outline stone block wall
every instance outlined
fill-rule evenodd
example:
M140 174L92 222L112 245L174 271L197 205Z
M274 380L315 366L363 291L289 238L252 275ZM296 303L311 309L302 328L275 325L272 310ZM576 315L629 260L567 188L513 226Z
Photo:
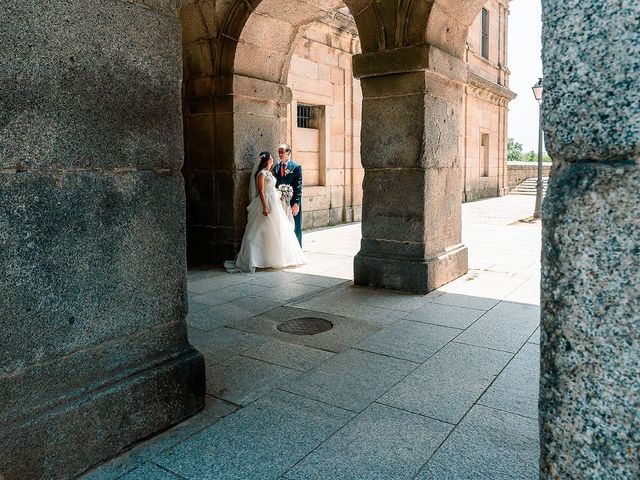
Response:
M469 86L466 90L465 100L466 105L464 153L464 201L471 201L483 198L499 196L505 192L500 190L506 176L504 148L506 107L500 104L500 99L496 96L488 95L485 89ZM483 140L488 142L488 148L482 145ZM487 160L489 165L484 165Z
M303 197L303 228L307 229L362 220L362 181L364 173L360 160L360 132L362 104L362 95L358 79L353 79L352 64L352 54L359 52L359 38L351 33L317 21L304 32L292 56L287 84L292 88L292 102L288 110L287 127L287 138L293 149L293 158L302 165L304 182ZM297 128L297 107L299 103L319 107L319 118L312 121L311 128Z
M528 178L537 178L537 162L507 162L508 176L508 185L510 189L518 185ZM552 164L550 163L543 163L543 169L542 171L543 177L549 177Z

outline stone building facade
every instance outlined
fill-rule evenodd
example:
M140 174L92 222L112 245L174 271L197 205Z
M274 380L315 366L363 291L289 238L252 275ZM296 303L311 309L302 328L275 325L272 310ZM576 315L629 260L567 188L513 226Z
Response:
M489 0L469 28L465 60L469 67L469 82L465 89L464 104L465 112L463 168L464 176L463 201L471 201L483 198L503 195L508 192L507 151L507 118L509 101L515 98L515 94L509 90L509 70L507 66L507 59L509 0Z
M360 158L360 129L362 121L362 93L359 80L353 77L352 56L361 53L356 25L347 8L338 11L331 23L317 22L305 28L293 52L287 81L292 93L292 100L287 110L286 140L293 146L296 160L302 164L304 173L304 205L303 228L310 228L362 220L362 183L364 172ZM470 71L470 80L464 94L464 140L461 146L463 162L463 202L507 194L508 189L506 155L508 102L516 96L508 89L507 46L508 0L488 0L469 29L465 59Z

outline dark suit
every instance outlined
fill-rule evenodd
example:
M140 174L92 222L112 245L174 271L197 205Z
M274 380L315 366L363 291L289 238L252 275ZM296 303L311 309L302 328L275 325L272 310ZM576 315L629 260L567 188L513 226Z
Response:
M283 162L278 162L275 167L276 186L278 187L283 184L289 184L293 189L293 195L290 202L291 206L295 204L299 205L299 213L294 217L295 227L295 233L301 246L302 246L302 187L303 183L301 166L290 159L286 164L284 176L281 173Z

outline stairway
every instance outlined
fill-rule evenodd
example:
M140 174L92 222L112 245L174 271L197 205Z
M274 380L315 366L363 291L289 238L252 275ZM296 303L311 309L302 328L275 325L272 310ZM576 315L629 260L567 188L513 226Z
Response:
M536 188L537 178L529 178L524 181L510 191L510 194L527 195L536 195ZM546 193L548 184L548 177L543 177L543 197Z

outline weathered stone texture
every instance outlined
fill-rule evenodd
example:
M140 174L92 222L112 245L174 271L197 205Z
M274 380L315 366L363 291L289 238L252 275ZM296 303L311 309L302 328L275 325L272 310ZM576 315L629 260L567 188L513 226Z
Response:
M181 320L185 314L186 287L184 249L184 210L173 206L184 204L182 180L179 174L130 173L112 174L44 174L27 172L1 176L0 259L3 280L0 290L3 322L15 317L23 319L11 326L0 351L2 372L14 371L28 365L97 345L116 336L132 334L143 329Z
M553 87L545 89L543 126L546 134L547 149L555 161L568 159L621 160L639 157L640 150L640 3L635 0L623 0L616 2L593 0L586 3L579 0L557 1L543 0L543 55L545 84Z
M121 371L122 378L114 377L115 382L93 390L81 396L69 396L64 403L46 406L46 412L30 416L24 424L22 418L7 424L0 432L0 477L6 480L45 479L62 479L75 478L89 468L119 453L135 442L145 438L188 417L202 407L205 391L203 379L204 375L204 363L201 355L191 348L163 362L146 363L135 369ZM67 371L64 376L74 373Z
M183 156L180 93L181 65L179 24L176 17L121 1L73 0L66 2L47 1L2 2L3 20L0 24L0 62L2 66L0 92L0 168L48 169L55 165L64 168L132 167L137 168L163 167L174 168L181 166Z
M554 173L544 207L544 224L541 345L543 350L540 401L542 464L543 478L638 478L640 474L640 383L638 375L640 359L640 278L638 271L640 248L640 222L638 218L640 168L631 161L608 165L595 163L569 164Z
M204 385L201 358L187 343L184 322L186 303L184 210L174 206L184 204L181 174L133 173L42 173L34 171L0 176L0 315L0 326L5 333L0 339L0 390L5 392L0 401L0 437L13 440L0 448L0 471L7 479L72 476L136 441L196 411L202 403ZM132 415L142 424L128 431L117 425ZM105 388L131 393L131 399L122 404L120 394L98 393ZM71 445L84 444L82 456L70 451ZM135 403L146 395L158 411L150 410L147 403ZM49 458L67 458L66 462L50 462ZM138 399L132 391L144 391ZM110 444L102 443L108 436Z
M628 0L614 3L602 0L558 2L543 0L543 47L544 79L543 120L548 148L554 163L543 213L541 368L540 400L541 440L541 478L638 478L640 474L640 384L638 373L640 358L640 277L638 273L638 259L640 251L640 223L638 216L640 173L640 3Z
M460 244L461 226L460 194L462 190L462 177L459 164L462 99L462 87L456 80L443 78L429 71L405 73L362 78L363 89L362 163L366 171L363 186L363 233L362 248L354 262L354 280L358 284L426 293L466 273L467 269L467 249ZM415 62L409 62L407 69L413 69Z
M185 329L186 295L185 217L183 181L179 171L183 154L180 90L181 71L179 26L176 1L153 0L133 2L72 0L65 2L4 2L0 23L0 169L0 367L0 479L69 478L114 455L136 441L174 424L202 407L204 396L203 358L187 343Z

